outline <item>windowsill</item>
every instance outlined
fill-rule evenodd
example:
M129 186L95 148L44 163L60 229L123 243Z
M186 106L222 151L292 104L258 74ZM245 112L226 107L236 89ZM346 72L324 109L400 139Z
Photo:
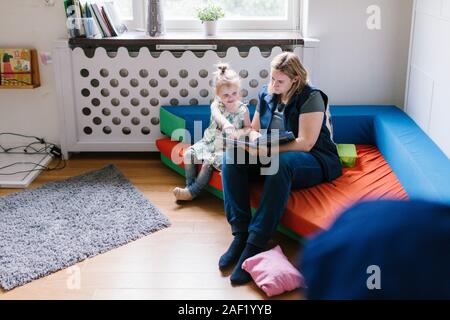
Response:
M246 32L236 31L218 31L217 36L205 36L202 31L192 32L169 32L164 35L157 37L151 37L144 32L134 32L126 33L117 37L97 39L77 38L73 38L69 40L70 47L94 48L99 47L104 47L110 49L116 49L121 46L130 47L154 47L158 45L216 45L218 50L233 46L292 46L303 45L311 39L304 39L299 32L295 31L250 31Z

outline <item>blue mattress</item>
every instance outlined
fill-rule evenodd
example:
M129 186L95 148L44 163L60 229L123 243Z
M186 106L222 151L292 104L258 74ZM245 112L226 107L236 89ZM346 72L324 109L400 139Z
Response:
M364 144L372 144L377 146L396 175L411 199L419 199L450 204L450 161L434 142L420 128L408 115L395 106L375 105L371 106L361 105L354 105L350 106L330 106L331 111L335 143ZM210 119L210 105L201 106L165 106L161 108L185 120L185 127L195 139L190 140L190 144L200 139L201 135L194 136L194 121L201 121L201 128L202 132L208 127ZM249 106L250 112L253 117L255 106ZM163 133L170 136L170 133Z

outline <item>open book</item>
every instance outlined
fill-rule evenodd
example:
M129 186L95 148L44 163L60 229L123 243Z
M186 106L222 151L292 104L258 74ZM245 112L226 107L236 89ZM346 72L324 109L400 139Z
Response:
M238 140L239 139L224 138L224 143L228 146L233 146L244 145L256 149L260 146L270 146L274 144L278 144L278 145L290 142L295 140L294 134L290 131L280 132L278 135L269 134L263 135L258 138L254 141L249 141L249 137L246 136Z

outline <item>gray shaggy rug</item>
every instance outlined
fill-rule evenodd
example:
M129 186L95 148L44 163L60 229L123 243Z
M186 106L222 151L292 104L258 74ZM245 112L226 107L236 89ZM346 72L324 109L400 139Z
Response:
M37 188L16 193L0 198L0 286L9 290L56 271L73 265L80 261L107 251L169 226L169 220L140 193L112 164L101 169L63 181L49 183Z

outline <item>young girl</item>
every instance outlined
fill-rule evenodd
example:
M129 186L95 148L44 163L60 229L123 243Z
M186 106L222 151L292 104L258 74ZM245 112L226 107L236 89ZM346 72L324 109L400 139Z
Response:
M236 139L243 135L247 135L251 130L251 125L249 112L247 106L240 101L240 79L237 73L231 69L228 64L218 64L218 68L214 78L215 91L215 98L211 106L211 119L209 127L205 130L203 138L192 146L187 149L184 156L184 161L186 176L186 187L182 188L176 187L173 192L177 200L189 201L198 196L203 188L207 185L212 175L214 168L221 171L223 152L223 143L222 139L224 135ZM203 163L201 170L197 175L196 164Z

